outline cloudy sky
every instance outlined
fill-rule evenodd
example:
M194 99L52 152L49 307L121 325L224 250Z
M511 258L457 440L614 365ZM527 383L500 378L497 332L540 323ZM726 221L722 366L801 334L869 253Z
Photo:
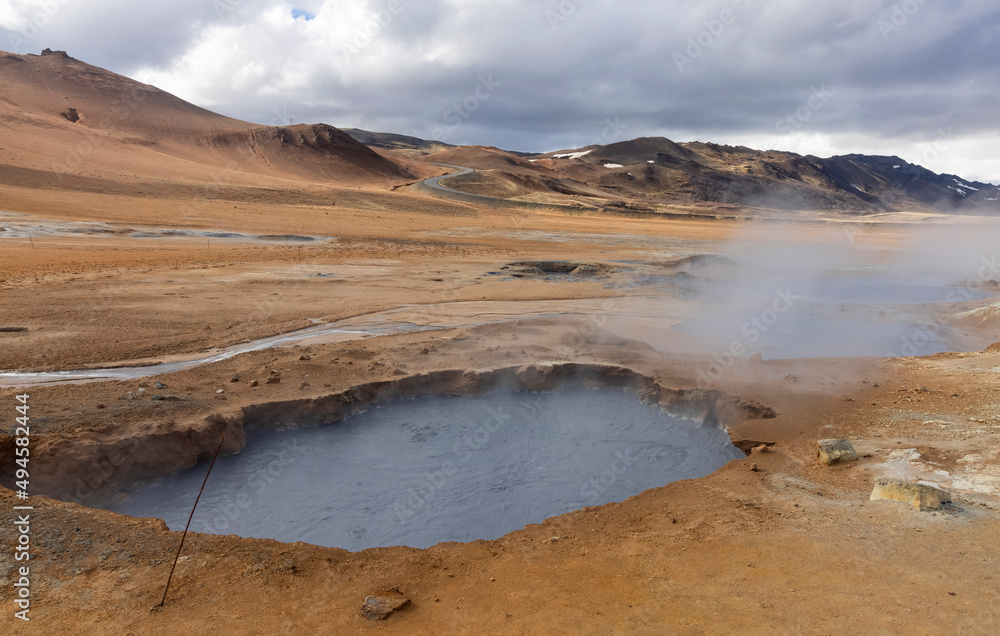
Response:
M179 0L145 3L123 0L0 0L0 49L33 54L46 47L68 51L74 57L161 87L201 106L257 123L318 122L527 151L548 151L654 135L825 155L853 153L897 155L935 170L1000 184L1000 6L995 0L455 0Z

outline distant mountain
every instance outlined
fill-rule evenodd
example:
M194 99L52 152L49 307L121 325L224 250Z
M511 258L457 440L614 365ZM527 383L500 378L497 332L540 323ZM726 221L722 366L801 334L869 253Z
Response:
M0 180L7 184L40 185L64 182L66 176L134 184L137 180L181 183L288 184L295 181L328 185L411 181L415 176L391 158L382 156L337 128L323 124L284 126L255 124L227 117L194 105L157 88L79 61L60 51L46 51L41 55L17 55L0 51L0 117L4 130L0 143Z
M557 151L536 156L533 161L537 169L567 177L617 198L649 203L713 203L749 207L865 213L893 211L952 212L994 214L1000 212L1000 188L952 175L940 175L898 157L870 156L856 154L823 158L778 151L761 151L745 147L696 142L679 144L665 138L657 137Z
M438 141L426 140L411 136L391 133L381 133L352 128L344 128L343 131L357 141L367 146L388 150L405 151L419 151L419 154L438 152L456 146Z

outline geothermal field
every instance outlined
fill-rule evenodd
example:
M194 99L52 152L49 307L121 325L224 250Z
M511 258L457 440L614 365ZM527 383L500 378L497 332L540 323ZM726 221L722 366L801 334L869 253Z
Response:
M0 559L0 631L6 634L695 634L988 634L1000 630L1000 187L880 155L817 156L649 136L533 153L302 123L255 124L208 111L160 89L47 48L41 55L0 52L0 489L5 548Z

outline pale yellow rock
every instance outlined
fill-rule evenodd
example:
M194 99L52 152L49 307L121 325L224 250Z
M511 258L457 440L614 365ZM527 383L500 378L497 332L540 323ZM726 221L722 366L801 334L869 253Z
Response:
M934 510L940 508L943 503L952 502L951 494L944 490L928 484L908 482L901 480L884 478L877 480L869 500L885 500L896 501L909 504L920 510Z
M820 462L824 464L829 465L840 462L849 462L858 460L858 456L850 441L843 439L825 439L818 441L818 457Z

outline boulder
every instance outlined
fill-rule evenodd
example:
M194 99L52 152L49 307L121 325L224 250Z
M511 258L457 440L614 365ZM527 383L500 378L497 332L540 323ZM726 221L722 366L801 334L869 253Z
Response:
M850 441L845 439L824 439L818 441L818 457L820 462L827 465L831 465L837 463L857 461L858 456Z
M940 508L942 504L951 502L952 498L950 493L931 484L919 482L908 482L903 480L887 478L882 478L877 480L870 497L871 501L880 500L896 501L909 504L920 510L935 510Z
M410 604L410 599L404 596L397 590L391 590L366 597L362 605L361 610L362 615L373 621L385 620L394 613L400 611Z

